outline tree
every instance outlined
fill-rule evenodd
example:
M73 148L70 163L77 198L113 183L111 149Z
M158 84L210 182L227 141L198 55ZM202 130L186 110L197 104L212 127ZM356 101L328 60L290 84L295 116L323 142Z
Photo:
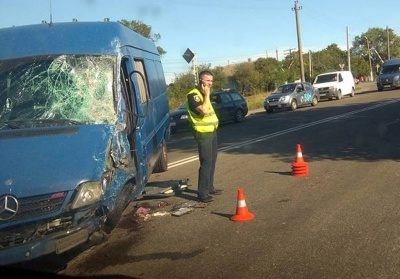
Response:
M354 37L353 46L351 50L351 55L354 56L363 57L367 61L369 61L369 56L368 51L370 51L372 65L379 65L381 61L380 60L379 56L384 60L388 59L389 53L391 58L398 57L400 56L400 38L389 28L385 29L381 28L370 28L367 32L363 33L359 36ZM377 52L379 55L378 57Z
M260 79L260 73L256 71L255 67L253 62L245 62L238 64L235 68L233 79L237 86L238 91L242 94L246 96L247 95L251 95L256 92L255 91L255 90L259 83Z
M130 21L123 19L118 22L125 26L131 29L154 42L156 42L161 39L161 35L158 33L152 33L151 26L148 25L140 21L134 20ZM161 56L165 54L166 54L166 52L162 47L158 46L157 47L158 52Z
M342 64L347 66L347 52L339 48L337 44L331 44L326 48L320 51L313 54L313 71L315 76L321 73L341 70L339 65ZM342 68L345 69L346 67Z
M286 80L283 74L284 72L282 65L279 61L274 58L259 58L254 62L255 68L260 74L261 81L261 85L260 90L263 91L270 91L276 88L280 84Z

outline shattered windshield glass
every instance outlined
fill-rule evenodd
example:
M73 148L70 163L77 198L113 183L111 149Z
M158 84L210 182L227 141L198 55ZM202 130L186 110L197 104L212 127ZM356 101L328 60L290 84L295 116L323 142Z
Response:
M115 57L111 56L77 55L56 55L58 56L34 57L0 61L0 123L6 123L10 126L14 123L40 122L44 125L50 125L56 123L66 123L75 124L80 123L111 124L116 122L113 98L113 84Z

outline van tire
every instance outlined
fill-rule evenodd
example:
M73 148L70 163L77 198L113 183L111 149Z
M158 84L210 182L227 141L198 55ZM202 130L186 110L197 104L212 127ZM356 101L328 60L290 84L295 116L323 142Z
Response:
M336 98L337 100L341 100L342 98L342 94L341 90L339 90Z
M355 96L355 92L353 87L351 91L350 97L354 97Z
M103 231L109 235L118 224L121 218L123 212L127 207L129 205L130 199L131 189L133 188L131 183L129 181L121 190L118 195L116 205L112 212L106 215L106 220L104 224Z
M155 165L154 170L155 173L166 172L168 169L168 163L167 148L165 140L162 142L162 146L160 155Z

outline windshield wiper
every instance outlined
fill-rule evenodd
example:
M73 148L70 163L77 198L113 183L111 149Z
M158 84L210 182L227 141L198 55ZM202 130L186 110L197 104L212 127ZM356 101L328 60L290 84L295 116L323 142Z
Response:
M8 128L15 129L29 128L36 127L55 126L64 125L80 125L84 123L75 120L67 119L19 119L17 120L11 120L3 122L0 122L0 129L4 129L8 127Z
M0 123L0 129L10 128L11 129L19 129L24 127L20 125L16 125L13 121L3 121L1 122Z

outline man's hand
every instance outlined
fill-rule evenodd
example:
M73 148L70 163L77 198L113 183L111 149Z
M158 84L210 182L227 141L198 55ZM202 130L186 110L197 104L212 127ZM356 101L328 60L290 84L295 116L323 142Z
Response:
M212 89L208 86L203 85L205 84L201 84L202 90L205 95L209 95L211 90L209 89Z

